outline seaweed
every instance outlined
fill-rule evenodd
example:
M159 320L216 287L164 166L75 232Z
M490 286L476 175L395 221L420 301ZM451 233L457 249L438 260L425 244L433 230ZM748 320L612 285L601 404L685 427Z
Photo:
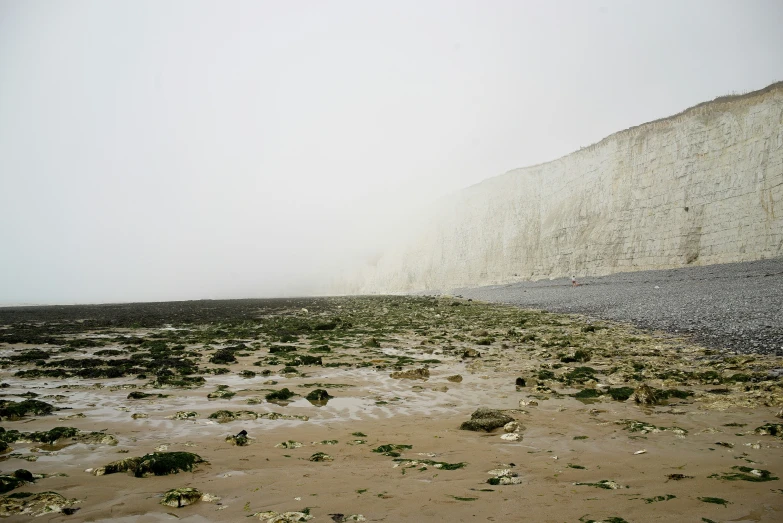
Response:
M216 351L209 360L211 363L218 364L225 364L236 363L237 361L236 357L233 350L225 348Z
M312 401L324 401L329 399L333 397L326 390L322 389L316 389L307 394L306 399Z
M643 498L645 502L645 503L649 504L654 502L667 501L671 499L675 499L676 497L677 496L670 494L666 494L668 495L663 495L655 496L651 498Z
M476 410L471 416L471 420L464 422L459 426L460 430L481 431L490 432L514 420L512 417L498 410L481 407Z
M321 452L317 452L310 456L309 461L318 462L324 462L333 461L333 457L325 453Z
M723 507L727 507L728 504L732 504L732 502L726 500L721 498L713 497L698 497L697 499L701 501L706 503L719 504L725 506Z
M400 450L408 450L412 448L412 445L400 444L385 444L371 450L373 451L371 452L380 453L387 456L398 457L401 455Z
M754 429L754 433L762 435L771 435L779 438L783 438L783 424L779 423L767 423L763 425Z
M94 475L100 475L124 472L132 472L134 476L140 478L152 475L159 476L174 474L184 471L192 471L196 465L205 462L199 455L187 452L155 452L141 457L129 458L113 462L94 471Z
M25 400L19 403L9 400L0 400L0 421L11 421L18 420L29 415L49 415L54 411L59 409L48 403L37 400Z
M295 395L295 394L287 388L283 388L282 390L276 391L271 392L265 395L265 399L268 401L284 401L289 399Z
M764 482L778 480L779 478L771 475L773 474L769 471L761 469L755 469L744 466L733 466L732 469L739 472L716 474L710 475L709 477L723 480L734 481L740 480L752 482Z
M633 393L634 389L630 387L619 387L617 388L609 388L607 393L611 396L613 400L620 401L625 401L629 399Z
M602 480L594 483L586 482L577 482L573 485L584 486L589 486L602 489L613 490L628 488L627 486L623 486L613 481L609 480Z
M400 458L396 458L392 461L399 463L404 466L413 467L417 467L421 465L433 467L440 470L455 470L463 468L468 465L466 462L452 463L442 462L430 460L415 460Z

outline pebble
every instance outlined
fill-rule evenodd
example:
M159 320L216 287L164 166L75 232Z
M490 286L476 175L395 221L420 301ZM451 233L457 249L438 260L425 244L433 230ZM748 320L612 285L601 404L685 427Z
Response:
M580 287L572 288L569 278L455 290L454 292L470 298L562 313L576 313L603 319L633 323L638 327L690 335L694 340L708 347L750 354L783 355L783 326L779 311L783 310L783 257L757 261L662 270L620 273L602 277L579 277ZM650 289L654 284L671 291L655 292Z

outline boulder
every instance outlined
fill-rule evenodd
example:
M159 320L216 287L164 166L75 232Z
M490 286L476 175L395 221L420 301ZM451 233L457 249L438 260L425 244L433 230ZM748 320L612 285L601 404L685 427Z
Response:
M482 407L476 410L471 416L471 420L461 423L460 430L483 431L490 432L497 428L505 426L506 424L515 421L512 417L506 414L501 411Z

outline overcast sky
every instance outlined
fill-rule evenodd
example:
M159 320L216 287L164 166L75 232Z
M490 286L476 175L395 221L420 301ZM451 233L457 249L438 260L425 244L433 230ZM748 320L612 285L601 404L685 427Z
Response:
M395 229L395 221L441 196L517 167L553 160L619 130L668 115L719 95L758 89L783 78L783 1L764 1L416 1L67 1L0 0L0 303L70 303L290 295L308 292L334 268L375 254Z

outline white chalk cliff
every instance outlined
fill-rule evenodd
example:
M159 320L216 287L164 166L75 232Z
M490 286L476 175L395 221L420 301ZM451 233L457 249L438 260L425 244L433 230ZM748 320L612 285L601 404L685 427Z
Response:
M680 114L618 132L589 147L544 164L514 170L468 188L438 203L433 215L403 244L388 250L374 264L338 284L339 292L352 293L439 290L572 275L604 275L608 273L755 260L783 255L783 81L745 95L722 97L686 110Z

